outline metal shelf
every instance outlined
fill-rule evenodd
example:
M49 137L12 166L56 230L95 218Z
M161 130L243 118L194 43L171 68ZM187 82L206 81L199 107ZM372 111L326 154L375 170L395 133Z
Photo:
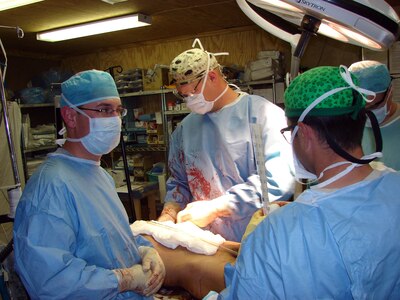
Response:
M192 111L188 110L174 110L170 111L164 111L164 114L167 115L181 115L188 114Z
M46 146L42 146L40 147L30 148L24 149L24 153L30 153L38 151L49 150L58 148L57 147L57 145L50 145Z
M163 89L159 90L143 91L129 93L121 94L120 95L121 98L130 97L140 96L151 95L155 95L162 94L171 93L174 91L171 89Z
M54 103L40 103L38 104L19 104L20 108L37 108L50 107L54 107Z
M142 152L147 151L162 152L166 151L166 146L162 144L156 144L152 145L148 144L136 144L134 145L126 145L126 151L129 152ZM121 151L119 147L118 147L112 151L119 152Z

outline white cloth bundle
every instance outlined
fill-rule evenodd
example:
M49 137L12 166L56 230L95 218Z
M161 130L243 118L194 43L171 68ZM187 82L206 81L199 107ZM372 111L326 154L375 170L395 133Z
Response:
M225 240L222 236L214 234L211 232L200 228L191 222L185 222L176 224L171 221L162 222L152 221L146 221L140 220L134 222L131 226L131 230L135 236L141 234L152 235L156 241L169 248L174 249L179 245L188 249L189 251L200 254L211 255L215 254L219 247Z

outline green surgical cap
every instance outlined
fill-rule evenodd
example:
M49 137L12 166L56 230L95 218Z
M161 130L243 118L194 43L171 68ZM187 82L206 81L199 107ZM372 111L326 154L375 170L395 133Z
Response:
M71 106L66 100L76 107L85 104L108 99L120 99L114 80L110 74L106 72L95 70L90 70L78 73L62 83L61 86L62 93L61 102L61 107L67 106Z
M360 87L373 91L376 93L381 93L386 91L391 83L391 79L389 71L385 64L375 61L367 60L354 63L349 67L349 71L357 77L359 82Z
M320 103L310 111L307 115L312 116L334 116L338 115L351 114L354 118L365 104L361 96L357 96L354 103L353 90L349 84L345 81L341 75L341 67L324 66L314 68L296 77L286 90L284 94L285 113L288 118L299 117L306 108L322 95L327 96ZM330 95L325 94L340 87L348 87ZM357 80L351 75L354 84L357 84Z

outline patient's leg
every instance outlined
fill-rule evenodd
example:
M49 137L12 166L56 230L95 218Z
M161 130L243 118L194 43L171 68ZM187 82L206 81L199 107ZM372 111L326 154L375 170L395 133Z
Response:
M219 292L225 288L224 273L224 268L225 264L234 262L236 258L232 253L220 248L214 255L210 256L193 253L182 247L177 247L175 250L165 247L156 241L150 236L144 236L150 241L158 251L165 264L166 270L166 277L164 282L164 286L173 287L180 287L188 291L193 296L200 299L204 297L211 290ZM223 244L231 249L233 244ZM233 249L239 245L235 243Z

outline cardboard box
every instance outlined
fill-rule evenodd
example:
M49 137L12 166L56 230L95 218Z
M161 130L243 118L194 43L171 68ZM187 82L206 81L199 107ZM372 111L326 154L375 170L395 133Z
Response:
M150 69L146 72L145 73L143 79L143 86L145 91L155 90L159 90L164 86L168 86L169 84L169 69L167 68L159 67L154 70Z

